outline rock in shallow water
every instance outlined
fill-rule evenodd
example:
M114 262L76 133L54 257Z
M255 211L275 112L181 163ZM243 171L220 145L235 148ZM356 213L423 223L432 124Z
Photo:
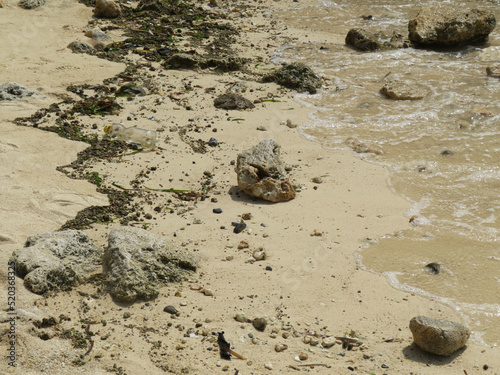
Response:
M411 319L409 327L413 335L415 344L425 351L442 356L449 356L460 348L464 347L470 335L470 331L464 326L458 323L446 320L439 320L423 316L419 316Z
M364 51L364 52L377 50L381 48L381 44L378 39L375 35L363 29L351 29L346 36L345 40L345 44L354 48L360 51Z
M322 81L309 67L302 63L294 63L290 64L284 65L279 69L262 77L264 82L274 82L288 88L297 90L299 92L307 91L311 94L315 94L322 85Z

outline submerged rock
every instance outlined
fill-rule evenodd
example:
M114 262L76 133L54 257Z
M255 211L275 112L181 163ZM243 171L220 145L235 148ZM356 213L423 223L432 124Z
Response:
M94 11L94 16L100 18L118 18L121 14L121 9L120 5L116 2L112 0L96 0L96 5Z
M299 92L307 91L311 94L315 94L322 85L321 79L313 72L311 68L302 63L294 63L290 64L284 65L279 69L262 77L264 82L274 82L288 88L297 90Z
M198 261L194 256L171 245L167 245L163 239L153 235L143 229L123 226L113 229L110 233L108 239L108 245L103 257L103 268L105 276L105 281L113 298L118 301L131 302L137 299L149 300L158 296L160 288L170 282L176 282L184 280L197 270Z
M442 356L449 356L460 348L464 347L470 335L470 331L464 326L458 323L446 320L439 320L423 316L419 316L411 319L409 327L412 333L415 344L425 351Z
M490 66L486 68L487 75L496 78L500 78L500 66Z
M243 152L238 155L236 169L239 188L247 194L251 196L274 202L286 201L295 198L295 191L291 183L286 176L285 165L280 156L280 146L272 139L265 139L252 149Z
M380 89L380 93L381 93L391 99L396 100L419 100L424 98L428 93L427 89L421 85L417 84L413 82L404 82L393 80L388 82Z
M36 91L14 82L7 82L0 85L0 100L14 100L21 99L35 95Z
M250 109L255 108L255 105L250 101L239 94L231 93L226 93L221 95L214 100L214 107L224 109L230 110L235 109L243 110L241 109Z
M439 7L423 7L416 17L409 21L408 27L410 40L415 43L426 46L440 46L449 47L456 46L468 43L473 43L485 41L493 30L496 24L495 16L491 12L475 8L469 9L464 9L460 7L446 6Z
M86 234L80 231L72 230L43 233L28 237L24 248L14 251L10 260L15 263L16 271L19 276L24 279L24 285L34 293L41 294L51 290L66 290L85 281L90 274L96 270L101 260L101 251L94 245Z
M346 36L345 40L345 44L354 48L361 51L374 51L380 49L382 46L377 37L373 34L363 29L356 28L350 30Z

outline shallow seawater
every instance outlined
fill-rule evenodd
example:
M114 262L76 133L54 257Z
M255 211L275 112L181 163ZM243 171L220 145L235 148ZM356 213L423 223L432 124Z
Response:
M365 145L375 153L357 154L367 161L386 166L391 172L389 183L392 189L411 203L411 208L405 214L411 222L408 229L383 237L360 251L360 259L367 269L385 274L392 286L440 299L460 311L474 332L475 341L500 345L500 80L486 76L486 67L500 63L500 32L497 26L485 45L442 51L406 48L379 52L361 53L348 48L342 43L309 42L286 45L278 49L274 57L275 63L299 61L307 64L330 80L330 88L313 95L299 94L295 99L311 108L310 121L299 129L306 139L321 143L326 148L347 148L346 140ZM421 5L432 5L432 2L372 1L341 1L321 1L316 5L296 8L274 13L273 17L288 25L295 24L313 31L331 33L333 40L342 40L352 27L362 27L388 39L394 34L407 35L407 21L416 14ZM378 92L389 79L415 83L428 93L420 100L390 100ZM500 21L500 11L496 2L482 2L481 7L491 10ZM435 262L441 266L439 274L429 273L425 265ZM457 7L465 7L478 2L447 1Z

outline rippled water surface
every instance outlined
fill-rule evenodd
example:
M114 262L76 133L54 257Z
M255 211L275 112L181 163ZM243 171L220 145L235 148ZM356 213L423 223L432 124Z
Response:
M346 148L346 139L363 144L377 153L358 154L368 161L386 166L391 171L390 184L393 189L412 203L410 210L405 214L414 227L381 238L360 253L365 267L385 274L394 286L441 299L461 311L474 332L475 340L500 345L500 80L486 76L486 67L500 63L500 31L496 28L485 45L445 51L435 51L409 48L367 53L360 53L346 47L343 43L310 42L283 46L275 53L274 62L302 61L331 80L330 89L314 95L299 95L297 99L312 109L310 122L301 127L302 135L329 148ZM300 7L277 13L272 16L288 25L293 24L315 31L330 33L333 40L342 40L350 28L362 27L387 39L394 34L407 35L407 24L422 5L433 5L430 2L372 1L323 1L314 6ZM422 100L396 101L388 99L378 92L388 80L417 83L428 92ZM491 10L500 21L499 3L494 2L447 2L457 7L478 6ZM440 274L429 273L425 266L433 261L441 265Z

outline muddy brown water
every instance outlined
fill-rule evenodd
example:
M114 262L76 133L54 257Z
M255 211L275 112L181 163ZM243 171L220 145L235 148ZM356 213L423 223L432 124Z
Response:
M437 4L432 2L372 1L323 1L311 6L299 6L285 11L273 12L271 16L287 25L294 25L332 35L331 44L320 41L299 42L279 47L273 58L275 63L299 61L308 64L317 72L331 79L331 89L314 95L298 94L295 99L311 108L310 122L300 127L302 136L331 149L346 148L345 140L350 137L382 151L383 155L359 154L365 161L385 166L391 172L389 182L391 189L408 200L412 206L404 214L413 225L396 233L385 234L359 251L358 258L366 269L384 274L393 287L439 299L458 310L473 331L473 340L490 345L500 344L500 80L486 76L486 66L500 63L500 32L498 26L492 33L487 44L445 51L435 51L409 48L369 53L360 53L346 47L342 41L350 28L363 27L386 38L398 32L406 37L408 20L416 14L420 6ZM423 100L397 101L386 99L378 92L388 78L416 82L428 91ZM447 1L457 7L479 6L492 11L500 21L500 9L497 2L477 2ZM433 261L441 266L439 274L428 273L425 266Z

